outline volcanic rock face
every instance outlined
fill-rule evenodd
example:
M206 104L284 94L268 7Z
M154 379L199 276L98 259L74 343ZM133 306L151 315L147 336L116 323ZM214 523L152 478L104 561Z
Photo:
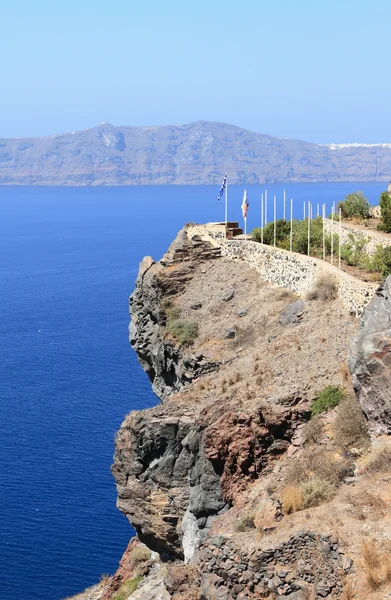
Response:
M352 375L353 386L357 395L360 404L367 417L377 429L391 432L391 276L389 276L364 311L358 334L351 346L349 358L349 364Z
M221 251L195 239L191 244L182 230L171 246L168 253L160 263L155 263L151 257L145 257L141 263L135 289L129 301L132 320L130 327L130 343L136 352L141 365L151 381L154 392L162 400L196 378L217 368L218 364L205 362L202 355L196 356L190 352L186 352L172 341L162 340L162 334L167 319L162 304L163 297L167 299L181 292L194 275L194 263L189 260L196 261L218 258ZM178 266L177 261L185 258L189 259ZM167 264L174 269L165 268Z

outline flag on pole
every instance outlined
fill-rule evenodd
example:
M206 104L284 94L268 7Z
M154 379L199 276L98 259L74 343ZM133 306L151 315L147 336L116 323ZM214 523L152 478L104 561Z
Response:
M227 181L227 172L226 172L224 177L223 182L220 189L217 199L219 201L223 196Z
M244 192L242 204L241 206L243 218L246 219L249 204L247 200L247 196L246 189Z

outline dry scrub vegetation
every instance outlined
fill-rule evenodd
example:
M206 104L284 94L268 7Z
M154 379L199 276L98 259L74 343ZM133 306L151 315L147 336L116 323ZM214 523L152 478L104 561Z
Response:
M313 301L311 300L329 301L336 299L338 295L338 285L336 279L332 275L328 274L323 274L316 280L312 290L308 291L307 298L308 300Z

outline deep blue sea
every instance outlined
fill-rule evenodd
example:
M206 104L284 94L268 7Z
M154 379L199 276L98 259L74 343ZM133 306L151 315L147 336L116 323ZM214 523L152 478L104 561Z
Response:
M128 342L128 297L133 288L140 260L146 253L157 259L163 254L179 229L187 222L221 220L224 216L224 204L216 200L219 187L144 187L121 188L0 188L0 521L0 599L59 600L97 582L101 574L113 573L132 533L131 526L115 507L116 496L114 482L110 473L114 436L124 417L130 410L148 407L157 402ZM279 217L282 210L282 188L295 200L295 216L302 217L304 200L322 203L341 200L350 191L362 189L374 204L386 184L325 184L269 185L269 221L272 217L271 199L275 193L279 199ZM248 230L260 223L260 186L247 186L249 203ZM243 186L229 187L229 219L239 219Z

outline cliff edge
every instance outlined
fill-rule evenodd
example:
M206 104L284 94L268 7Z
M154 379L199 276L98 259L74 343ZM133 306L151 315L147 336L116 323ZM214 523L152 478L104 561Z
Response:
M389 279L364 311L361 322L347 310L329 280L329 293L323 296L317 288L308 296L269 284L235 252L235 257L224 257L219 242L198 233L196 227L188 225L178 235L165 256L158 263L148 256L142 261L130 305L130 342L160 401L154 408L128 414L117 435L113 471L117 487L119 509L127 516L137 532L123 558L118 572L105 584L100 600L170 600L246 600L258 598L299 600L329 598L350 600L383 599L391 590L387 554L391 541L391 516L388 509L391 449L387 438L370 427L375 398L381 398L381 410L376 410L376 420L385 419L391 399L388 389L391 300ZM371 364L364 353L368 339L382 345L382 390L370 383ZM349 359L353 381L347 363L349 346L360 358L360 369L356 369L357 360ZM360 375L366 360L365 383Z

